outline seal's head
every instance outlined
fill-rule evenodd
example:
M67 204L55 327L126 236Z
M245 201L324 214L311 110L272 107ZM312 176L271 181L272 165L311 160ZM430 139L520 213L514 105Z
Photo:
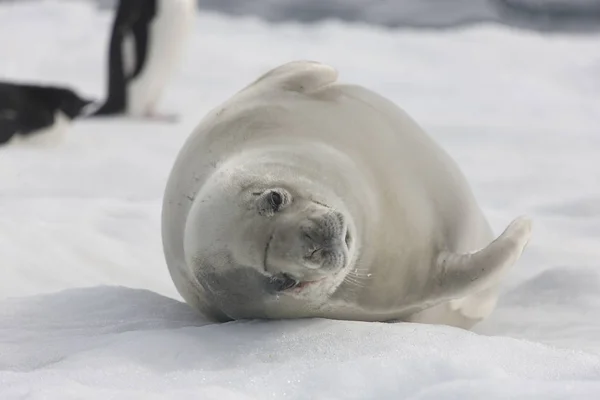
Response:
M311 307L324 303L332 292L340 285L354 261L356 253L356 231L353 219L341 198L307 175L306 167L301 171L292 166L276 165L269 161L255 159L248 162L232 161L218 168L195 196L186 222L185 245L186 261L199 283L216 304L231 318L269 317L279 313L278 309L291 302L294 310L302 310L298 303ZM284 315L290 315L290 310L286 309Z
M272 279L278 290L301 289L340 271L348 265L352 239L348 224L348 217L343 213L325 204L299 195L296 199L294 195L284 188L270 188L255 193L258 214L267 220L271 234L265 248L264 270L273 276Z

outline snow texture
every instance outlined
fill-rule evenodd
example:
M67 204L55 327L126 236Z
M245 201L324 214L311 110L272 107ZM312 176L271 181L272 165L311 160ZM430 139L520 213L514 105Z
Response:
M0 399L8 399L421 399L600 399L600 138L599 35L543 35L488 25L441 32L392 31L330 22L306 26L291 24L270 25L257 20L200 13L184 60L161 105L162 111L181 114L175 124L118 119L77 121L66 133L65 139L50 148L20 144L0 149ZM496 233L500 233L515 215L528 214L535 220L532 241L506 283L497 311L472 332L443 326L315 320L279 321L243 321L218 325L208 323L180 300L166 269L160 239L160 208L165 181L178 150L203 114L268 69L292 59L315 59L336 66L343 80L366 85L402 105L453 156L467 176ZM105 56L111 14L84 2L8 3L0 6L1 78L66 84L89 96L104 96Z

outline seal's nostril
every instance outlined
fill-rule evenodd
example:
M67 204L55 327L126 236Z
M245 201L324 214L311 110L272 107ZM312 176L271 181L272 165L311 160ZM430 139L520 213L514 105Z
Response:
M345 242L347 247L350 248L351 241L352 239L349 231L347 231L345 237Z
M310 253L309 258L314 259L314 258L318 258L323 252L323 248L320 247L314 250Z
M318 246L320 242L315 234L307 231L302 234L303 239L308 246L311 247Z

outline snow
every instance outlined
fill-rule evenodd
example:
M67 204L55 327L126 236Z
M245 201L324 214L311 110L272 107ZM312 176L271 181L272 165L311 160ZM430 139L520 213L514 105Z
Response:
M23 144L0 149L0 399L174 399L185 398L212 399L387 399L549 399L596 398L600 397L600 164L599 35L544 35L496 26L481 26L441 32L392 31L333 22L306 26L293 23L270 25L253 18L237 18L200 13L184 61L161 103L161 110L180 113L180 122L163 124L121 119L78 121L67 132L65 141L48 148ZM314 58L339 68L341 79L366 85L393 99L418 120L459 163L497 234L517 215L528 214L535 220L532 241L508 279L497 312L471 332L443 326L315 320L285 321L243 321L218 325L208 323L181 301L166 270L160 239L160 209L163 189L174 158L188 134L206 112L269 68L291 59ZM85 2L8 3L0 6L0 78L69 84L85 95L99 97L104 94L105 52L111 15Z

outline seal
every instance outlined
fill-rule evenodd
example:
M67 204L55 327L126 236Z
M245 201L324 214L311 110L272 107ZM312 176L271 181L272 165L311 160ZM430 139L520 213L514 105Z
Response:
M450 325L468 329L493 311L502 279L520 257L531 235L531 221L525 216L514 219L500 236L495 237L459 167L399 106L364 87L337 82L337 70L327 65L310 61L294 61L271 70L206 115L186 141L174 163L164 194L162 216L163 248L170 275L183 299L211 320L220 321L253 318L322 318L368 321L406 321Z
M134 117L163 119L169 117L157 114L156 107L163 93L167 83L181 57L184 45L191 29L196 10L195 0L120 0L114 19L109 47L108 72L108 91L106 101L90 117L124 114Z

